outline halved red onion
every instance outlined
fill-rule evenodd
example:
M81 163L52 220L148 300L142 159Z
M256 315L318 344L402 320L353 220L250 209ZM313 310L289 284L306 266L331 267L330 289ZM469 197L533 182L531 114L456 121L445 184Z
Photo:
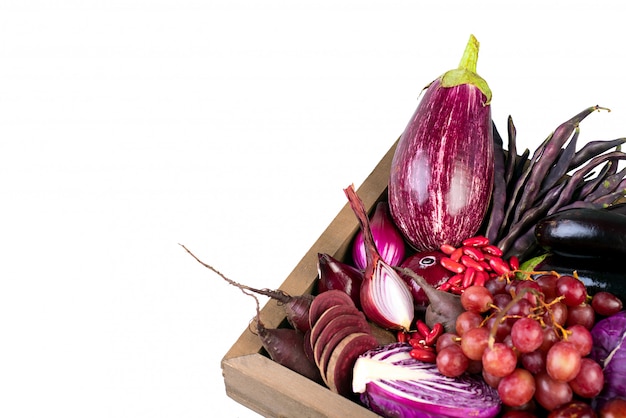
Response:
M397 329L408 331L411 327L415 314L412 295L406 283L395 270L395 269L383 261L381 259L377 264L372 277L368 280L364 280L361 286L361 292L360 296L362 309L369 319L380 326L389 329Z
M384 261L394 267L399 265L404 258L406 250L404 238L395 225L389 212L389 207L387 202L379 202L376 206L373 214L370 219L370 226L376 247L381 256ZM364 241L363 232L359 230L353 242L352 251L353 261L356 267L363 270L367 264L366 250Z
M357 218L364 238L367 261L361 286L360 299L362 310L371 321L384 328L409 331L415 314L412 295L408 286L395 270L383 260L375 245L366 210L362 201L356 192L353 185L343 189Z

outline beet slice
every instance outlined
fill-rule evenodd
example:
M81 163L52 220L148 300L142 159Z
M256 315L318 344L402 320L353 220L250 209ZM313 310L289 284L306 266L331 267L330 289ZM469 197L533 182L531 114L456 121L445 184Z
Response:
M350 305L356 307L356 306L350 296L346 293L340 290L332 289L318 294L313 300L309 309L309 322L312 328L319 318L329 307L339 305Z
M331 355L325 372L326 378L326 382L331 391L350 398L353 394L352 388L353 368L358 357L367 351L377 347L378 343L375 337L368 333L355 333L346 337L336 346Z
M331 306L324 312L320 315L316 322L312 324L310 338L311 346L315 347L319 336L321 332L326 326L330 322L335 318L344 315L352 315L359 316L365 319L364 314L357 309L354 305L334 305L336 306Z
M320 367L320 361L323 351L331 350L328 353L332 352L332 350L341 340L352 332L371 333L371 329L364 315L354 315L348 314L335 317L321 330L317 338L313 347L314 361ZM346 331L352 328L351 332Z
M331 338L327 340L325 344L321 344L320 340L314 348L314 361L320 371L321 376L324 382L328 385L326 376L326 372L330 358L335 349L341 341L350 335L362 333L368 334L369 332L364 331L362 325L351 325L341 329L334 334ZM317 354L320 349L321 353Z
M305 332L304 337L304 341L303 345L304 351L306 356L311 362L316 363L314 357L313 348L311 344L310 335L311 335L311 331L310 329Z

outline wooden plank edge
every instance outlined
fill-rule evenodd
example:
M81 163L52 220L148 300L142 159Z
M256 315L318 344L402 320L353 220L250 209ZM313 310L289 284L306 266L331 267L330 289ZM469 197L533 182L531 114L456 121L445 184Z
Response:
M364 418L374 418L379 416L355 402L332 392L327 388L300 376L260 354L252 354L223 360L222 365L227 395L237 402L266 417L333 418L357 417Z

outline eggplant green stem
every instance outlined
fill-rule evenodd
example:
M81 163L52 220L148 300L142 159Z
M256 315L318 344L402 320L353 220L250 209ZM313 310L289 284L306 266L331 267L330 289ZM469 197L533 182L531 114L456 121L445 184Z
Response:
M458 69L464 69L476 73L477 63L478 58L479 44L478 40L473 36L475 35L471 35L467 45L460 62Z
M465 84L469 84L473 85L477 88L485 95L486 99L485 106L491 103L492 93L486 81L476 73L479 48L479 41L471 34L460 62L458 68L447 72L442 76L440 85L443 87L452 87Z

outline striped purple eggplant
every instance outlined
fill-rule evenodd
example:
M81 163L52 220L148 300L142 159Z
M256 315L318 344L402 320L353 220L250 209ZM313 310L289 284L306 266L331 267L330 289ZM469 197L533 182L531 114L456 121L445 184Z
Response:
M460 245L462 240L476 234L480 227L489 205L494 181L494 147L490 104L491 92L485 80L476 74L479 43L474 36L471 36L458 68L447 72L430 84L426 89L416 110L400 138L393 158L388 189L390 212L395 223L410 244L419 251L437 250L442 244Z

